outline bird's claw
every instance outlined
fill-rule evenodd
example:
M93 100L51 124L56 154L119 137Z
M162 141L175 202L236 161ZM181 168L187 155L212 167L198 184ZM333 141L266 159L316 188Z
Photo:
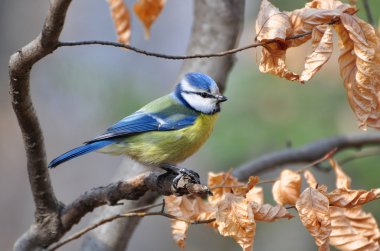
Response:
M175 165L169 164L165 164L160 167L168 172L166 174L172 174L176 175L172 181L171 189L176 196L180 196L185 195L191 193L201 193L212 194L206 186L202 186L200 182L200 177L198 173L192 170L184 168L180 168Z
M172 188L175 195L180 196L181 196L188 193L187 188L186 190L186 185L190 183L195 184L200 184L200 178L199 174L191 170L183 168L180 168L177 173L177 176L173 179Z
M182 168L180 168L178 172L176 177L173 180L173 188L176 189L178 188L178 183L183 179L187 181L189 183L200 184L200 178L199 174L194 171L188 169Z

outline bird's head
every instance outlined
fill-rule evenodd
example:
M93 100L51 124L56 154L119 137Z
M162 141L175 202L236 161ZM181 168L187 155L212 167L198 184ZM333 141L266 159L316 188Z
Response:
M202 113L207 114L212 114L216 113L220 111L220 103L226 101L227 99L225 96L221 95L218 87L216 83L212 78L205 74L199 73L187 73L178 85L176 89L175 94L181 101L195 110Z

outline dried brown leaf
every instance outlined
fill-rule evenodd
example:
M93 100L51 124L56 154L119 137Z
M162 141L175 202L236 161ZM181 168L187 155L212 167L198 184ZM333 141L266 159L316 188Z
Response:
M348 13L349 14L353 14L357 12L357 11L356 7L348 4L342 3L341 1L333 0L313 0L305 5L306 8L313 8L331 10L339 10L342 12Z
M236 195L245 195L247 191L247 186L245 183L239 182L237 178L233 176L232 176L230 172L223 172L217 173L209 172L208 177L208 186L212 189L213 195L214 196L209 196L208 198L211 203L216 203L220 200L221 200L224 194L227 193L232 193Z
M216 215L216 220L217 228L220 234L224 236L229 236L233 238L242 247L244 251L249 251L252 249L254 236L256 231L256 223L255 223L253 211L247 200L243 197L234 195L230 193L225 193L223 199L218 204L218 209Z
M166 2L166 0L138 0L134 5L134 11L137 16L144 25L145 31L145 35L147 39L150 37L150 30L151 26L156 19L157 19L161 12Z
M333 0L315 0L306 4L304 8L295 10L291 12L286 12L290 19L292 24L293 31L293 35L298 35L307 33L312 32L314 28L320 25L328 24L330 22L337 19L343 13L353 14L357 11L355 7L347 4L343 4L342 2ZM309 40L312 36L309 35L302 37L289 41L288 45L293 47L298 46Z
M268 47L268 46L262 48L261 59L259 65L259 70L264 73L269 73L289 80L294 81L299 79L299 75L291 71L286 67L285 60L286 50L281 48L281 47L277 45L275 46Z
M279 178L274 184L272 190L273 195L274 199L278 204L283 205L285 204L294 205L299 197L300 193L301 185L301 177L298 173L288 169L284 169L281 173Z
M269 204L264 204L264 205L254 202L250 202L250 204L253 210L254 214L254 219L257 221L269 222L273 222L279 219L290 219L294 217L294 216L289 213L285 208L280 205L273 206Z
M247 185L246 187L247 191L251 190L259 181L259 177L257 176L250 176L248 179Z
M274 6L267 0L262 0L260 8L259 13L256 20L256 32L257 36L256 39L261 42L263 42L274 39L280 42L285 43L286 37L292 35L292 29L290 21L287 15Z
M211 205L205 202L200 198L196 196L184 196L180 197L174 196L165 196L165 207L168 213L177 217L190 220L205 220L215 218L215 208ZM172 232L173 238L179 247L184 248L185 246L185 241L187 236L187 232L189 224L183 221L175 220L171 221Z
M297 80L299 76L296 74L288 70L285 64L285 55L287 47L285 38L292 34L292 30L290 21L287 15L274 6L267 0L263 0L261 3L260 10L256 22L256 32L257 36L256 38L259 42L263 42L275 39L279 43L273 43L263 46L261 58L259 66L260 71L264 73L268 73L280 76L290 80Z
M370 191L362 190L352 190L341 188L339 189L340 188L334 190L327 195L330 202L330 205L340 207L350 208L362 205L371 201L379 198L380 196L380 190L379 188L375 189L371 189Z
M329 161L336 175L336 186L337 188L350 189L351 185L351 179L343 170L336 160L332 159L329 160Z
M370 25L357 17L346 14L341 14L341 24L336 25L335 29L339 36L341 52L339 59L340 72L347 90L349 102L358 119L363 127L369 126L373 127L380 128L380 111L379 102L380 80L379 66L380 60L380 53L377 53L379 46L379 40L376 35L374 28Z
M263 188L261 187L253 187L247 192L245 196L248 201L251 202L255 202L259 204L263 204L264 202L264 197Z
M301 8L303 9L298 9L291 12L287 12L288 17L291 21L293 30L293 36L308 33L313 31L315 27L329 23L337 17L338 17L343 13L339 10L331 10L308 8ZM295 39L289 40L287 44L290 47L295 47L300 45L304 43L310 39L313 35L308 35Z
M312 42L313 52L309 55L306 58L305 64L305 68L301 74L300 81L307 81L311 79L329 59L333 51L333 35L331 26L324 25L322 26L318 26L313 29L312 38Z
M184 249L186 245L185 246L185 241L187 237L187 233L189 226L189 224L183 221L173 220L171 222L172 234L173 238L176 243L180 248Z
M262 2L256 24L257 40L263 42L271 40L276 40L277 42L264 45L262 51L262 55L259 67L261 72L273 74L287 79L299 81L302 83L308 80L316 74L323 65L327 62L331 55L333 49L332 44L332 28L326 24L339 20L340 16L346 13L352 15L357 11L355 7L343 3L339 1L329 0L316 0L306 4L305 8L295 10L291 12L281 12L266 0ZM302 73L301 76L289 70L285 63L285 56L287 48L299 46L312 38L311 32L313 32L313 53L308 56L305 63L305 69ZM320 26L324 26L326 30L321 31ZM291 40L286 38L292 37ZM378 117L380 117L379 111Z
M361 207L349 208L351 209L335 207L331 206L330 209L330 214L332 231L330 235L330 244L333 245L340 250L347 251L355 251L380 250L379 244L380 234L377 223L372 214L364 212Z
M111 14L118 37L118 41L121 43L128 44L130 43L131 33L131 21L129 11L126 5L123 0L107 0L110 10Z
M321 192L314 188L309 187L303 191L296 203L296 207L298 211L301 221L306 228L315 239L315 241L320 250L329 250L329 236L331 232L331 226L329 212L329 202L325 195L324 196Z
M317 188L318 184L317 180L316 179L312 173L308 170L305 170L304 175L305 179L309 186L310 187Z

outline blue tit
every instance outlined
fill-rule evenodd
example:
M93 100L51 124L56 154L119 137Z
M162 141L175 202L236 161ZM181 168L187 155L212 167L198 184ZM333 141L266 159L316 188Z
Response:
M160 167L167 171L178 173L182 173L185 169L176 168L176 164L183 161L196 152L205 142L209 137L213 129L217 116L220 111L220 103L227 100L226 96L221 95L218 86L212 78L202 73L188 73L176 86L173 92L149 103L134 113L121 120L109 128L102 134L86 142L81 146L73 149L52 160L48 167L53 168L66 161L94 151L115 155L126 155L145 165Z

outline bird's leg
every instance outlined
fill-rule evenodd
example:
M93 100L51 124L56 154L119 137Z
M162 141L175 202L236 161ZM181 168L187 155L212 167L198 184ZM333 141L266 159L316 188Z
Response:
M181 168L176 165L172 164L161 164L160 167L169 173L172 173L177 175L173 180L173 185L174 189L177 189L178 182L183 178L186 176L187 179L190 179L190 183L200 184L200 178L199 174L194 171L185 168Z

